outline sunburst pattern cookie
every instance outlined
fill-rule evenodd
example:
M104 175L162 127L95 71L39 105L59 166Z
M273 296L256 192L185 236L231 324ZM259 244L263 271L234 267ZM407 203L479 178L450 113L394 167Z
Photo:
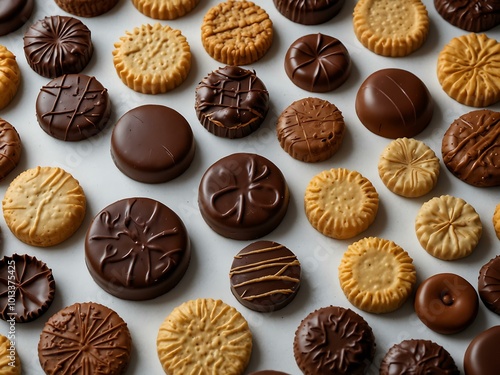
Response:
M20 83L21 73L14 54L8 50L4 45L0 45L0 109L5 108L12 100L17 92Z

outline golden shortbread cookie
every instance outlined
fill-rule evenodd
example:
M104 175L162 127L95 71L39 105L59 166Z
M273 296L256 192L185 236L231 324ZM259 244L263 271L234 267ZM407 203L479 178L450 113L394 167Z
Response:
M354 8L353 17L354 32L360 42L371 51L382 56L396 57L407 56L419 48L424 43L427 38L429 27L429 20L427 10L421 0L359 0Z
M492 219L495 232L499 240L500 238L500 204L497 204L497 205L494 212L493 219Z
M406 251L392 241L374 237L368 237L360 240L350 245L344 253L338 268L338 273L341 287L349 301L356 307L364 311L372 313L387 313L398 309L408 298L416 282L416 272L412 259Z
M190 47L186 39L179 30L173 29L167 25L163 26L158 22L154 25L146 24L129 31L114 45L113 60L116 70L122 81L131 89L146 94L157 94L169 91L180 85L186 79L191 67L191 54Z
M201 374L236 375L243 374L249 362L252 349L252 335L246 320L236 309L219 300L201 298L188 301L175 308L160 326L157 338L157 350L159 358L165 372L170 375Z
M199 2L199 0L132 0L135 7L143 14L151 18L162 20L171 20L179 18L190 12Z
M453 260L462 258L470 255L476 246L482 234L482 224L479 216L473 207L462 199L448 195L444 195L439 197L435 197L423 204L419 210L415 222L415 228L417 237L421 245L428 253L437 258L444 260Z
M306 216L313 227L325 235L337 239L345 239L350 238L366 230L374 221L378 210L379 200L378 194L369 180L356 171L351 171L343 168L324 170L311 179L305 191L304 200Z
M428 193L434 188L437 182L440 170L439 160L432 149L430 149L424 142L410 138L399 138L394 140L384 149L379 158L378 169L379 175L382 181L389 190L396 194L406 197L419 197Z
M443 89L451 98L464 105L476 107L486 107L500 101L500 44L494 39L489 38L484 34L472 33L453 38L441 51L438 56L437 71L437 77Z
M8 50L4 45L0 45L0 110L6 107L12 100L17 92L20 83L21 73L14 54Z
M69 173L58 167L37 167L25 171L16 177L9 186L2 201L3 213L7 225L14 235L21 241L33 246L46 247L58 244L70 237L80 226L84 218L86 210L86 199L83 190L76 179Z
M244 0L228 0L211 8L204 17L201 28L202 43L205 49L212 58L225 64L238 66L251 64L262 58L271 46L273 38L273 24L265 10L252 2Z
M11 341L4 335L0 335L0 375L19 375L22 373L21 368L21 363L19 357L15 348L15 344L11 345ZM13 350L10 349L13 348Z

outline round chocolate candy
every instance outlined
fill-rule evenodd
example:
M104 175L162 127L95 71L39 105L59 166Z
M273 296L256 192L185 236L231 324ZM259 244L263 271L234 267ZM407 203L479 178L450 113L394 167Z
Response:
M500 325L496 325L478 334L469 344L465 352L463 360L465 375L498 375L500 367L500 351L499 347L500 337Z
M274 0L274 4L277 10L285 17L296 23L307 25L315 25L327 22L338 14L344 5L345 0L317 0L313 1L307 0Z
M0 1L0 36L8 34L20 28L30 17L33 11L34 7L34 0L9 0L7 1Z
M0 180L4 179L18 164L20 160L22 149L22 144L18 132L11 124L0 118Z
M284 65L286 74L295 85L305 90L312 92L326 92L331 91L339 87L346 81L350 74L352 65L350 56L346 48L337 38L319 33L305 35L293 42L287 51Z
M500 1L496 0L434 0L434 5L437 11L444 20L457 27L464 30L477 33L491 29L500 24Z
M88 270L95 281L102 289L119 298L130 300L143 300L155 298L169 291L180 281L188 267L191 255L189 238L184 224L174 211L156 200L145 198L130 198L120 200L108 206L96 215L87 232L85 242L85 258Z
M207 169L200 182L198 200L200 212L207 224L216 232L225 237L240 240L249 240L261 237L269 233L277 227L285 216L289 202L289 190L285 179L279 168L269 160L257 154L245 153L236 153L222 158Z
M289 304L295 297L299 289L301 281L301 270L300 263L294 253L284 246L278 243L270 241L257 241L247 246L234 256L233 262L229 274L232 293L241 304L253 310L261 312L269 312L278 310Z
M500 316L500 255L498 255L482 266L479 273L478 282L478 290L480 298L486 307Z
M116 166L126 175L135 180L147 183L158 183L170 181L185 172L192 162L195 152L195 145L193 133L189 124L181 114L171 108L160 105L143 105L130 110L119 119L113 130L111 138L111 155Z
M424 130L432 119L434 104L428 89L420 79L412 73L402 69L390 68L377 71L370 75L361 85L357 93L355 103L355 109L359 119L366 128L375 134L387 138L393 139L405 137L412 138Z

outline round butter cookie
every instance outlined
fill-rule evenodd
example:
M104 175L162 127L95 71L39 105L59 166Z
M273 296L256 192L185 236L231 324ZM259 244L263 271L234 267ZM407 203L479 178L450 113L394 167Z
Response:
M438 56L437 71L438 80L446 94L458 102L465 105L479 108L489 106L500 101L500 58L500 43L484 34L473 33L453 38L441 51Z
M440 170L439 160L432 149L422 142L411 138L398 138L389 143L380 156L378 166L379 175L382 181L387 188L394 193L406 197L419 197L424 195L431 191L435 186L437 182Z
M21 362L16 349L14 352L14 359L12 362L11 355L11 341L5 336L0 334L0 374L5 375L21 375L22 373Z
M399 308L408 298L416 282L416 271L411 257L400 246L389 240L373 237L369 237L355 242L348 247L341 260L338 271L341 288L348 299L354 306L364 311L377 314L391 312Z
M444 195L439 197L435 197L423 204L418 212L415 222L415 228L417 237L421 245L428 253L437 258L444 260L453 260L462 258L470 255L478 243L482 233L482 224L479 216L473 207L462 199L448 195Z
M427 38L429 27L429 20L427 10L421 0L359 0L354 8L353 19L354 31L357 38L366 48L379 55L393 57L407 56L419 48L420 48Z
M2 202L4 219L11 232L21 241L33 246L46 247L58 244L70 237L80 226L84 218L86 210L86 198L83 190L76 179L69 173L58 167L37 167L25 171L16 177L8 187Z
M132 0L132 2L139 11L148 17L161 20L171 20L179 18L185 15L195 8L199 1L200 0Z
M15 55L4 46L0 44L0 110L6 107L11 102L18 90L20 84L21 72L17 63Z
M495 232L499 240L500 238L500 203L496 205L492 221L493 221L493 224Z
M374 221L378 210L379 202L378 194L371 182L357 171L351 171L343 168L324 170L312 178L306 189L304 197L305 212L309 221L314 228L325 235L337 239L347 239L353 237L367 229Z
M157 350L160 362L165 372L170 375L198 374L205 373L224 375L238 375L243 374L249 362L252 349L252 334L246 320L236 309L220 300L208 299L198 299L188 301L175 308L160 326L157 338Z

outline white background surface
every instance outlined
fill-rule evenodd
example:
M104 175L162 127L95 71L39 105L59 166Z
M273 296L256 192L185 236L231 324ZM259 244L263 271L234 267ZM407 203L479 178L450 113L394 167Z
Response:
M486 328L500 323L500 318L481 305L476 322L462 333L446 336L432 332L419 321L415 314L410 299L398 312L382 315L364 313L351 306L341 291L337 277L337 268L343 252L349 244L365 236L377 236L393 240L409 252L414 260L420 282L437 272L454 272L464 277L476 287L479 268L500 251L491 221L495 204L499 202L499 188L484 189L471 187L452 176L441 163L441 174L436 189L422 198L410 199L394 195L382 184L377 171L378 156L390 140L376 136L364 128L356 116L354 102L357 89L367 76L378 69L396 67L410 70L424 81L435 101L434 117L428 128L416 137L431 147L441 160L441 138L451 121L474 108L459 105L442 91L435 73L438 52L451 38L468 33L443 21L436 11L431 0L425 0L430 18L429 36L422 48L408 57L388 58L375 55L360 44L353 33L351 16L356 1L347 0L340 14L325 24L308 27L293 23L277 12L271 0L255 0L272 18L275 33L273 45L263 59L250 66L265 83L270 93L271 107L263 127L250 136L237 140L222 139L209 134L199 123L194 112L194 90L199 81L211 71L223 65L208 56L201 44L200 28L204 14L219 0L202 1L189 15L175 21L161 22L181 30L190 44L193 57L191 73L180 87L166 94L152 96L135 93L122 83L114 70L111 52L114 44L125 31L142 24L158 22L139 13L129 0L121 0L113 10L99 17L81 20L91 29L95 51L91 61L83 73L95 76L110 92L113 115L105 131L92 139L77 143L69 143L54 139L42 131L35 118L35 101L40 88L49 81L33 72L24 58L22 37L28 24L49 15L67 15L50 0L38 0L31 21L18 31L0 39L17 57L22 73L22 84L12 104L0 112L0 116L15 126L20 134L24 147L21 163L0 185L1 198L13 177L26 169L45 165L62 167L80 181L88 200L88 212L83 225L73 237L60 245L44 249L24 245L12 235L0 216L1 254L28 253L46 262L53 271L57 286L55 300L47 313L34 322L16 325L17 345L25 374L41 374L36 349L40 332L46 320L60 309L76 302L95 301L114 309L128 324L133 340L133 354L128 374L163 374L156 352L156 334L161 323L174 307L189 299L208 297L220 299L237 308L247 319L254 336L254 347L248 371L273 369L299 375L292 351L294 332L301 320L315 309L333 304L351 308L361 314L373 328L377 345L376 358L368 373L377 375L379 362L390 346L407 338L430 339L444 346L452 355L461 370L464 351L472 338ZM233 255L249 243L225 239L210 230L201 217L197 205L197 189L201 176L210 165L225 155L241 151L258 153L270 159L281 168L289 184L291 195L290 207L282 225L264 238L282 243L295 252L303 266L303 283L296 299L283 310L268 314L253 312L240 305L230 292L228 274ZM94 282L85 267L83 241L89 222L98 211L116 200L134 196L144 196L157 199L176 211L186 224L192 241L193 256L187 274L174 290L154 300L138 302L120 300L101 290ZM129 179L114 166L109 153L111 129L118 118L131 108L147 103L158 103L172 107L184 115L193 128L197 149L194 161L188 171L174 181L156 185L143 184ZM310 179L320 171L334 167L355 169L371 180L380 195L380 208L375 223L365 232L350 240L340 241L324 237L310 226L303 211L303 193ZM332 101L343 113L348 131L339 152L328 161L316 164L306 164L293 159L281 149L275 135L275 122L281 111L294 101L307 96L316 96ZM414 219L422 203L440 194L451 194L463 198L477 210L483 222L483 236L474 253L466 259L451 262L441 261L428 255L419 244L414 231ZM352 75L343 86L330 93L312 94L295 87L286 75L283 66L284 56L289 45L303 35L318 32L336 37L346 45L353 61ZM500 40L500 27L486 33L491 37ZM0 321L0 332L5 334L9 328L5 321ZM489 107L500 111L500 105Z

